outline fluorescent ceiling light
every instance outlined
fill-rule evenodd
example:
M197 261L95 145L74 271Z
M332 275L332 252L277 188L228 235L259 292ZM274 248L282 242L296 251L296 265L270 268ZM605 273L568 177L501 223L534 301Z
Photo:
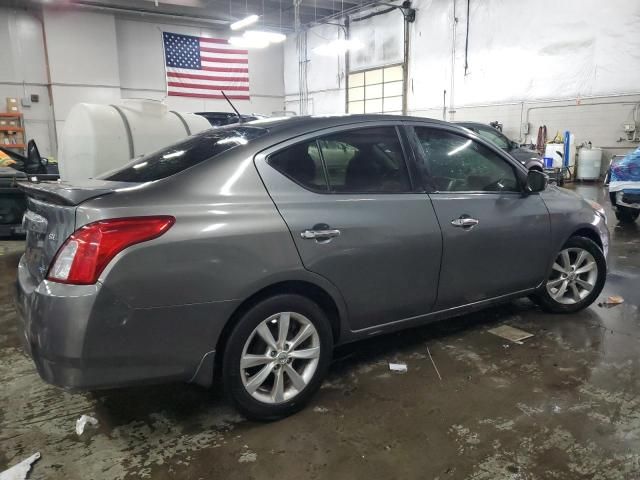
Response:
M257 39L252 39L244 37L229 37L228 42L232 45L249 49L254 48L258 49L267 47L269 45L269 41Z
M230 27L233 30L238 30L250 25L254 23L259 19L258 15L253 14L231 24Z
M360 41L356 39L336 39L327 43L323 44L313 49L313 53L324 56L342 55L348 51L355 51L363 48L364 44Z
M252 30L244 32L243 37L249 39L265 40L270 43L278 43L283 42L287 37L283 34L274 32L266 31Z

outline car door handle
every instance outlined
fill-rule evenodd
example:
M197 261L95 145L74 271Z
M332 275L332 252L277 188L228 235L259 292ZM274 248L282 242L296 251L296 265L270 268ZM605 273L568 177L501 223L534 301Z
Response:
M473 227L478 224L479 224L479 220L473 218L461 216L460 218L455 219L451 221L451 224L455 227L459 227L467 229L469 229Z
M320 242L321 241L328 241L335 237L340 236L341 232L337 229L324 229L320 230L306 230L301 233L301 237L308 240L311 239L315 239Z

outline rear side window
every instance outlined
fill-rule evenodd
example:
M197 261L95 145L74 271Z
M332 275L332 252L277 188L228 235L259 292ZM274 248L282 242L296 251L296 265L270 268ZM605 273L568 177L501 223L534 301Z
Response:
M394 193L407 192L411 190L408 174L399 138L394 127L377 127L351 130L320 138L318 142L327 169L330 187L333 192L343 192Z
M316 139L310 141L298 144L283 150L270 156L269 160L269 164L279 171L297 183L309 189L314 190L327 191L327 183Z
M256 127L248 127L235 126L207 130L150 154L145 155L137 159L118 170L109 172L98 178L106 180L129 182L147 182L166 178L238 146L245 145L251 141L267 133L267 129Z
M279 171L303 186L315 190L328 191L336 193L394 193L411 192L411 187L400 141L395 127L376 127L347 130L343 132L320 137L306 143L299 144L272 155L268 162Z

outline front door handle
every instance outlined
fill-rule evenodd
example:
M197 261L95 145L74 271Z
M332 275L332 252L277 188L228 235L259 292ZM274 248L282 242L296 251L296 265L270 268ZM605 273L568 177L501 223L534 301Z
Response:
M451 224L455 227L459 227L467 229L470 229L478 224L479 224L479 220L466 216L462 216L458 218L451 221Z
M301 237L306 240L313 239L319 242L326 242L331 240L332 238L340 236L341 232L337 229L323 229L321 230L306 230L301 233Z

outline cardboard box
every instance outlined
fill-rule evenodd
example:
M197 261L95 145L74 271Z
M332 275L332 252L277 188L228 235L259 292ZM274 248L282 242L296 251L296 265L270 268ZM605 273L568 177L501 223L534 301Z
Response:
M19 106L18 99L14 97L7 97L6 101L7 111L8 112L12 113L19 112Z

